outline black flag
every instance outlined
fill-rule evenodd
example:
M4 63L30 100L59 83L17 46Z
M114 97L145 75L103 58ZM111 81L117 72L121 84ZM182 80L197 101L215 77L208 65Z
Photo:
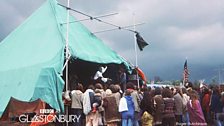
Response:
M146 43L145 41L140 35L137 31L136 35L136 39L139 49L142 51L144 47L148 45L147 41Z

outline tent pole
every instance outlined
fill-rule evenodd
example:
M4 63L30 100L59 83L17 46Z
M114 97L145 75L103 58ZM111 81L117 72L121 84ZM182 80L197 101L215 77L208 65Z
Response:
M70 60L68 59L69 57L69 22L68 24L69 20L69 10L68 8L67 11L67 19L66 30L67 28L66 35L66 61ZM69 74L68 76L69 72L68 74L68 66L69 68L68 63L67 61L66 68L66 83L65 87L67 92L68 90L68 78ZM68 119L68 109L69 111L68 107L70 106L66 105L66 115ZM69 9L70 6L70 0L67 0L67 6ZM68 122L66 120L66 126L68 126Z
M69 23L67 23L66 26L67 31L66 34L66 60L68 60L69 56L69 49L68 44L69 46L68 42L69 44ZM66 90L68 90L68 62L66 65ZM69 9L67 9L67 22L69 22ZM68 8L70 4L69 5L70 1L71 0L67 0L68 2L68 6L67 4Z
M136 37L134 33L134 42L135 56L135 62L136 66L135 66L137 69L138 65L138 61L137 50L137 46ZM136 31L135 16L135 13L133 13L133 31ZM138 73L136 74L137 80L137 84L139 90L140 87L139 82L139 78Z

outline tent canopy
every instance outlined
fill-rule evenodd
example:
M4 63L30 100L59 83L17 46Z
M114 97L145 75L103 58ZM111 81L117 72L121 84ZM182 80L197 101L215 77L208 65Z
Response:
M59 5L56 0L48 0L17 28L0 43L0 87L0 115L4 110L11 97L24 101L35 100L39 98L47 103L52 107L59 111L63 111L63 105L61 96L64 86L64 82L60 76L65 59L64 54L65 47L66 25L62 24L66 22L66 8ZM72 57L91 62L105 64L111 63L120 64L125 64L127 68L129 67L127 62L115 52L108 47L98 38L95 35L91 34L89 30L79 22L70 24L69 39L69 48ZM74 17L70 16L70 21L75 21Z

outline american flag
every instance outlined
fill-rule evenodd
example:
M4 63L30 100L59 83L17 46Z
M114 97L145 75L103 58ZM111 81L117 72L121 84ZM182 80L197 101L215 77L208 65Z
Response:
M185 86L188 82L189 74L189 73L187 65L187 59L184 64L183 78L183 82Z

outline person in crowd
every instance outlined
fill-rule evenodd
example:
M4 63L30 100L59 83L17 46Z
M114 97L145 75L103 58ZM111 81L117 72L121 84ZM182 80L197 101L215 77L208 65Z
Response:
M82 124L83 120L82 122L83 116L83 105L82 107L83 103L83 85L79 83L75 86L74 90L71 91L71 113L72 115L76 115L79 116L79 120L77 120L74 122L72 122L72 126L80 126L84 125Z
M147 91L144 91L143 96L143 98L140 104L140 108L141 108L143 115L142 113L141 122L141 126L152 126L153 124L153 118L155 111L154 107L153 106L153 101L154 103L152 95L149 91L145 90Z
M123 96L124 92L122 90L120 85L119 84L115 84L115 88L118 93L120 93L121 96Z
M99 90L95 90L94 96L94 100L92 104L92 112L96 113L94 112L98 111L100 112L101 111L103 110L101 109L99 110L99 108L100 108L102 103L102 99L101 92Z
M148 91L149 92L151 91L149 90L148 90L147 86L142 86L142 87L139 92L138 95L139 93L140 100L142 100L144 95L144 92Z
M94 99L95 92L94 94L95 87L93 85L89 85L87 90L84 92L83 99L83 111L86 116L86 126L99 126L99 113L98 111L94 112L92 112L92 106L94 102L95 97Z
M218 86L216 86L213 88L213 92L211 98L211 104L210 109L213 116L213 121L217 126L219 122L219 117L218 117L220 112L221 114L222 112L222 104L220 98L221 100L221 96L220 91Z
M97 95L94 96L99 96L97 97L96 97L100 103L101 101L102 103L103 100L106 96L106 94L102 85L103 84L97 83L95 85L95 93L96 95L96 92L98 92ZM101 102L100 104L97 109L99 113L99 125L106 125L106 122L104 116L105 118L105 114L104 107L103 108L102 104Z
M218 120L218 126L224 126L224 92L222 92L221 95L221 101L222 107L222 111L223 112L219 113L218 118L219 122Z
M183 102L183 123L187 126L191 125L190 124L189 115L187 108L187 104L190 99L190 97L188 95L186 88L182 88L183 96L183 100L182 98Z
M107 126L117 126L117 125L120 120L120 113L118 111L118 105L116 99L111 90L112 89L107 89L106 92L106 96L103 100L103 106L105 110L105 118ZM113 85L111 88L112 88L115 86Z
M175 115L174 111L175 107L175 105L173 95L171 90L167 88L164 88L162 94L163 99L164 103L164 110L162 120L162 126L176 126Z
M140 110L140 106L138 105L140 105L140 101L141 101L140 97L138 93L137 86L132 83L133 82L128 82L126 86L127 88L127 90L131 90L131 92L132 90L131 95L133 99L135 111L134 117L135 115L134 122L134 126L139 126L139 122L138 122L140 119L139 114Z
M155 88L155 95L153 99L154 99L155 114L154 117L154 125L157 126L162 126L162 116L164 109L164 104L162 96L162 89L160 87L156 87L158 88Z
M107 65L106 67L101 66L100 68L99 66L99 69L95 74L93 78L96 82L104 83L108 83L106 82L111 81L111 79L109 78L105 78L103 75L107 69Z
M184 108L183 103L183 96L182 91L180 87L176 87L176 92L174 94L175 110L175 117L177 124L178 125L182 125L183 121L182 122L182 117Z
M131 95L131 94L133 91L134 90L127 89L125 92L125 96L120 99L119 106L119 113L120 111L122 118L121 116L122 122L122 126L133 126L134 124L135 115L134 117L135 109L133 99ZM128 84L127 87L128 89Z
M199 100L199 98L198 93L194 90L190 90L192 91L189 91L190 100L189 101L187 104L187 109L189 113L190 121L190 125L193 126L199 126L197 125L203 126L207 126L207 124L204 118L204 117L201 107Z
M122 67L121 66L118 72L119 72L119 77L120 85L121 85L123 90L126 90L127 76L125 72L125 69Z
M173 87L171 87L170 91L171 89L172 93L173 95L176 91L177 90Z
M207 122L208 124L210 119L209 118L210 114L209 116L210 107L209 109L210 96L209 89L208 88L204 88L203 92L202 103L202 109L205 119Z
M110 87L110 88L112 92L112 95L115 97L117 105L119 105L119 102L121 98L122 94L120 85L116 84Z
M189 91L193 90L193 86L192 82L188 82L188 84L187 82L185 86L187 90L188 91Z
M116 85L112 85L108 88L111 89L112 93L112 96L114 96L116 100L117 105L119 105L120 100L122 95L123 95L123 92L121 92L121 88L119 84L114 84ZM121 117L119 121L118 119L117 125L120 126L121 126Z

